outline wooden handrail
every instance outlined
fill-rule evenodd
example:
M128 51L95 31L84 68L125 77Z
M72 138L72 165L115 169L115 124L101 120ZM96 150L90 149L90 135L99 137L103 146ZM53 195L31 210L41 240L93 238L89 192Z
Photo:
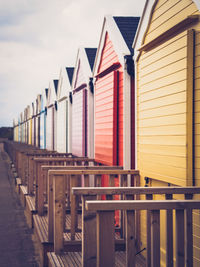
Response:
M193 209L200 209L200 200L147 200L149 201L143 200L114 200L116 201L109 200L101 201L96 200L98 201L86 201L86 210L95 211L101 211L122 210L120 209L127 210L161 210L180 209L184 209L188 208Z
M78 187L73 187L72 190L72 194L79 195L102 195L106 194L110 195L125 194L129 195L134 194L140 194L138 195L147 194L200 194L200 187L99 187L101 188L95 187L86 187L82 188Z
M59 176L60 175L113 175L124 175L122 174L131 175L139 175L139 171L137 170L103 170L99 169L101 170L76 170L70 171L60 170L53 171L55 170L51 170L47 173L49 173L49 175Z

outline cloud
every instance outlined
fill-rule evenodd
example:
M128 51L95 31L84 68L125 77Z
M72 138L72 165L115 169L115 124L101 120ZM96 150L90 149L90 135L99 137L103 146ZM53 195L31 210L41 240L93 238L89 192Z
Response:
M24 109L29 104L35 100L37 95L48 86L51 79L59 79L60 66L74 66L78 47L80 46L97 47L99 41L104 15L108 14L119 15L137 15L141 14L145 0L141 0L138 4L138 0L125 0L127 1L115 0L111 1L105 0L61 0L57 1L53 0L8 0L4 1L0 1L0 95L1 102L0 109L0 126L8 125L12 125L13 118L16 118Z

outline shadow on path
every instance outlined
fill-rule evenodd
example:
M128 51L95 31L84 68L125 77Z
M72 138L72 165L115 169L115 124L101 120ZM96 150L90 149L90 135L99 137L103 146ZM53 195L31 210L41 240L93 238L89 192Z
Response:
M7 154L3 150L2 146L0 146L0 267L38 267L36 260L37 256L34 250L34 245L32 239L32 230L28 228L24 214L23 209L21 205L18 197L14 190L14 180L12 176L9 167L9 159Z

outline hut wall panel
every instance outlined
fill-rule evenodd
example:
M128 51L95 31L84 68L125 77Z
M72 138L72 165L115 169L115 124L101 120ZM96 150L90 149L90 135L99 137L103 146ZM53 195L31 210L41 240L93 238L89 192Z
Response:
M118 133L118 164L123 166L123 79L122 66L117 70L119 71L118 100L118 123L116 120L117 110L115 105L116 87L115 80L115 76L114 72L111 72L105 76L97 80L95 86L95 159L100 162L107 165L112 165L117 163L116 139ZM105 42L98 71L100 73L105 70L113 64L119 62L117 55L115 51L112 43L107 33L105 40ZM116 128L118 124L118 130Z
M183 31L147 52L142 52L137 67L137 85L138 89L137 98L137 161L141 176L141 185L144 185L144 176L155 178L150 181L149 186L157 186L170 184L183 186L187 185L187 155L188 155L186 130L187 124L187 66L187 31ZM200 14L195 4L192 0L172 1L159 0L154 9L151 22L144 41L146 43L152 40L190 15L196 14ZM194 163L195 171L195 185L200 187L200 137L199 133L200 125L200 65L199 61L200 49L200 22L190 27L196 31L195 38L195 42L194 97L194 129L195 159ZM200 259L199 246L200 233L199 229L200 213L194 212L193 252L194 266L199 266ZM165 258L165 243L161 241L161 257L164 266ZM141 239L144 246L146 237L143 224L141 224ZM195 197L199 199L199 195Z
M148 30L148 32L145 39L145 42L149 42L163 32L175 25L179 22L184 19L189 15L194 14L198 12L196 5L194 4L192 0L177 1L171 0L170 1L166 1L164 4L157 8L152 18L152 21Z
M67 129L66 120L66 100L62 100L64 101L58 102L57 119L57 151L61 153L66 153L66 133Z
M53 108L51 107L52 108L48 108L47 112L46 125L46 148L49 150L53 150L53 146L52 142L53 136L53 129L52 125L53 115Z
M85 126L84 103L85 91L84 89L78 92L73 95L72 114L72 152L74 155L81 156L85 156Z
M44 149L44 118L45 114L43 111L40 115L40 148Z

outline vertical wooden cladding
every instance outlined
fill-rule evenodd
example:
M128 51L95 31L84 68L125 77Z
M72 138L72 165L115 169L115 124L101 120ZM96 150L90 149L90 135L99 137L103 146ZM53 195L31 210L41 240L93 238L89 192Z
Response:
M97 161L107 165L117 165L115 164L123 165L123 77L122 68L119 64L120 67L116 70L112 70L101 77L101 75L98 77L95 83L95 158ZM107 33L106 35L105 42L101 57L98 73L102 73L103 72L114 64L119 63L117 55Z
M88 94L87 89L87 85L85 84L85 80L81 63L80 59L79 61L76 76L76 80L73 93L72 114L72 153L77 156L87 156L88 148L87 140L88 136L87 128L88 122L88 116L87 112L88 108L87 96Z
M87 156L87 92L86 88L84 88L73 95L72 116L72 152L74 155L81 156Z
M142 51L138 60L137 71L137 85L138 89L137 94L137 104L138 160L138 165L141 175L141 182L145 176L154 178L151 183L152 186L164 185L169 183L181 186L200 185L200 181L199 176L200 172L199 161L200 155L199 136L200 111L199 107L200 69L199 59L200 53L200 36L199 32L200 26L199 19L192 20L194 14L200 14L194 2L190 0L184 0L180 1L158 1L154 8L147 32L145 33ZM194 266L200 266L199 225L199 213L193 212L194 221L193 246L193 256ZM175 26L188 18L189 15L192 23L182 30L172 32ZM166 32L169 28L172 34L160 43L156 43L155 39L159 40L159 36ZM162 258L164 261L164 255L165 245L164 238L161 242L162 254ZM150 48L145 50L145 45Z
M67 127L68 127L66 119L67 115L68 117L67 111L67 107L66 107L68 99L67 101L66 99L58 103L57 118L57 151L62 153L66 153L67 152L66 149L67 144L66 143L67 138L66 133L68 132Z

